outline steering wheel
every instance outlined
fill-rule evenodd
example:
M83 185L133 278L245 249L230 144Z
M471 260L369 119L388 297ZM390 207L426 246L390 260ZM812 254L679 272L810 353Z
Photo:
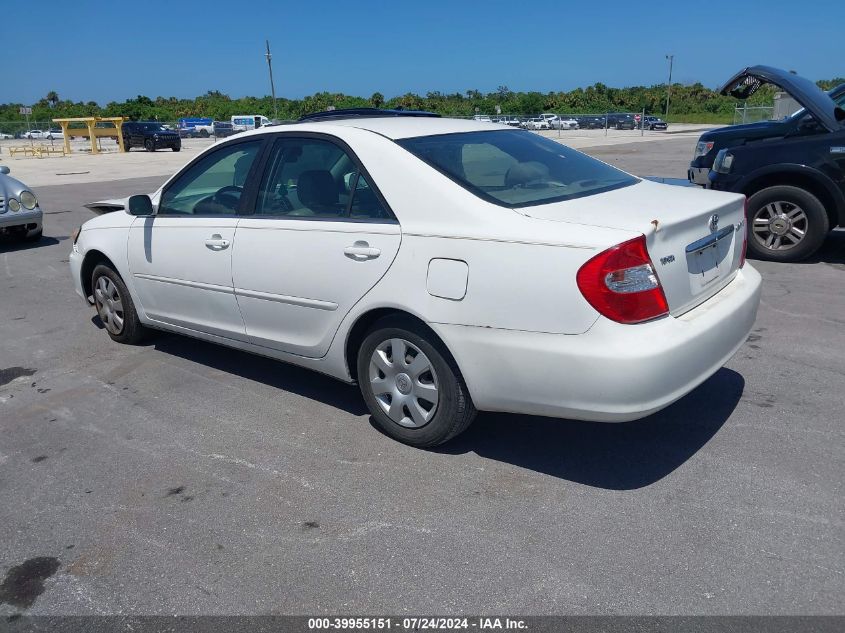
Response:
M213 195L213 199L216 203L233 210L236 209L241 195L243 191L243 187L233 185L229 185L221 188ZM237 192L237 196L233 195Z

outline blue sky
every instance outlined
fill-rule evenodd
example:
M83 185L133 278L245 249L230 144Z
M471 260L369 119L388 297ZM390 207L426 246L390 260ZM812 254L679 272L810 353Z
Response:
M388 98L405 92L495 90L500 84L519 91L568 90L600 81L610 86L649 85L667 81L666 53L675 54L674 81L715 86L744 65L762 63L792 69L812 79L845 76L845 3L841 0L796 0L673 2L601 2L429 1L224 2L220 0L149 0L139 3L80 1L72 3L48 0L37 3L5 2L2 14L3 50L0 65L0 102L33 102L52 90L71 100L121 101L134 95L192 97L213 89L235 96L270 94L264 51L265 37L271 41L277 97L298 98L321 90L367 96L378 90Z

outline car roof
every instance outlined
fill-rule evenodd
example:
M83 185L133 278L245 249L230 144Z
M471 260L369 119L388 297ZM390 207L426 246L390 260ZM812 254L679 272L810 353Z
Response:
M423 136L481 131L506 130L514 129L505 125L469 119L434 118L422 117L399 117L385 117L337 119L322 121L306 121L299 123L267 126L245 133L249 135L296 131L311 132L337 132L339 128L354 128L367 130L388 138L394 140Z

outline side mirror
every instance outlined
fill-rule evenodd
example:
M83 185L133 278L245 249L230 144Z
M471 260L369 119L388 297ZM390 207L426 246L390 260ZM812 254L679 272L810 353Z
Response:
M128 200L128 206L127 211L130 215L137 216L148 216L153 215L153 208L151 198L147 195L133 195Z
M10 171L9 167L2 165L0 165L0 174L8 174L11 172Z

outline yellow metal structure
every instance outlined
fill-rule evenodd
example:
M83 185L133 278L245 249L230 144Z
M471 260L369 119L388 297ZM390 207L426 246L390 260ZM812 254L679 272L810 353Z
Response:
M67 118L53 119L52 121L59 124L63 131L65 153L70 154L70 136L79 136L91 139L91 154L98 154L99 150L96 141L97 137L117 137L117 141L120 152L125 152L125 147L122 132L122 123L127 119L123 117L79 117L77 118ZM97 123L109 122L115 127L97 127ZM84 123L85 127L69 126L73 123Z
M42 144L37 146L33 145L27 146L14 146L9 148L10 156L14 157L18 154L22 154L26 156L30 155L34 157L41 158L48 157L53 154L65 156L69 154L69 150L65 147L54 147Z

